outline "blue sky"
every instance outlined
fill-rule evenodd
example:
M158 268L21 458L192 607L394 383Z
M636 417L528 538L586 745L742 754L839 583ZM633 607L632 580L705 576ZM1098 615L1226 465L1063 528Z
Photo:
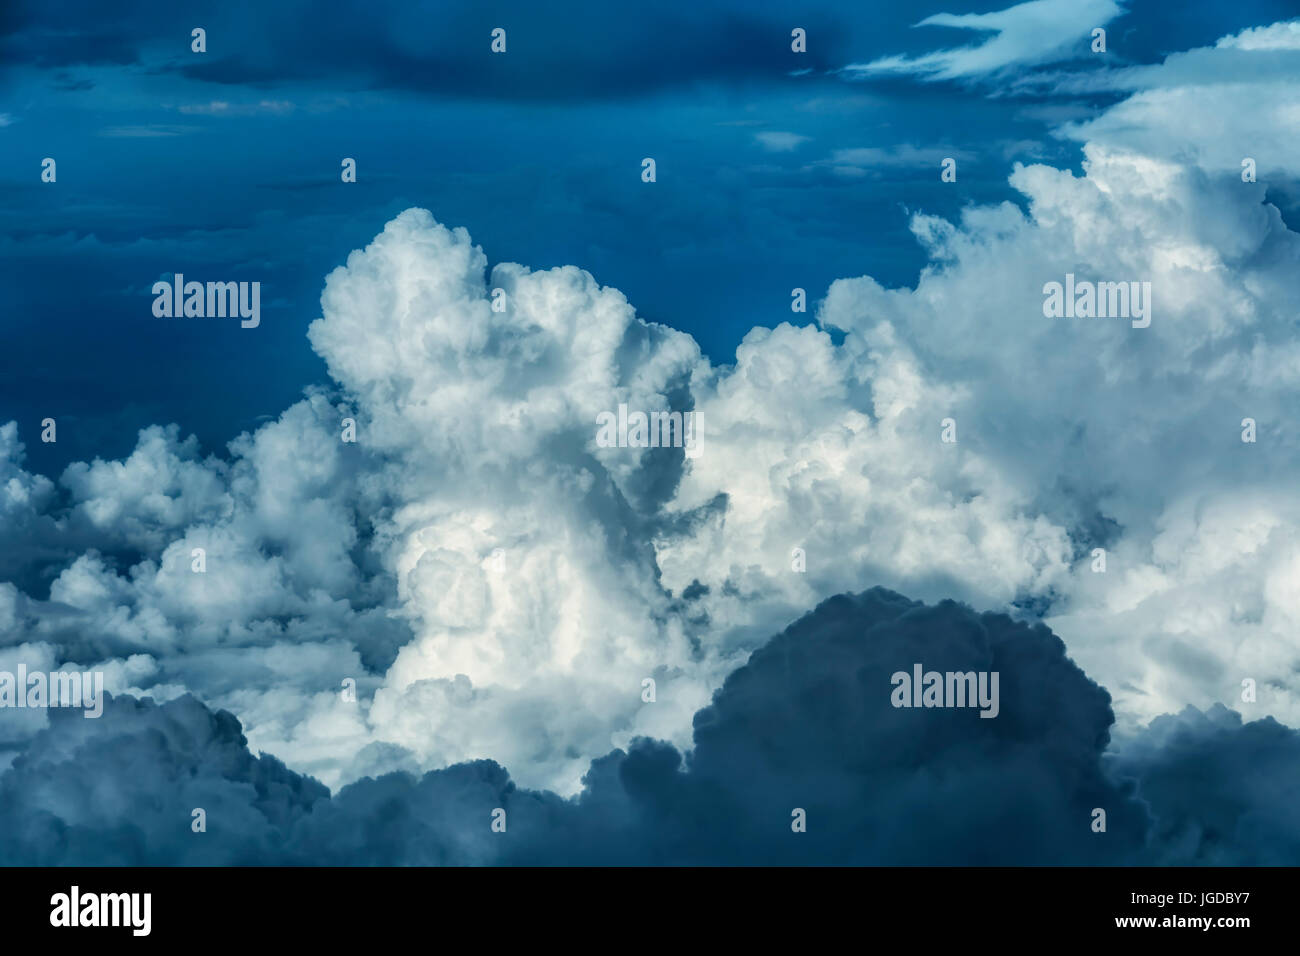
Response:
M1077 167L1079 146L1050 137L1051 119L1086 111L1116 96L1000 95L1010 80L920 83L909 77L847 78L844 66L971 42L971 31L945 26L913 27L929 13L988 13L995 5L696 4L610 12L594 2L543 13L532 4L340 4L324 15L282 5L271 24L257 4L137 5L124 17L93 4L16 5L4 23L0 173L7 252L0 280L8 303L0 405L24 424L54 414L71 424L57 445L28 444L33 463L52 471L80 458L126 454L141 426L174 420L214 451L325 376L304 340L324 276L365 236L408 205L427 207L444 223L466 226L494 261L520 261L537 268L574 262L625 293L644 318L691 332L714 362L726 363L749 328L791 320L790 289L802 286L815 301L837 277L869 273L888 285L913 285L925 255L907 231L911 211L951 217L964 205L1018 198L1005 182L1013 162L1041 160ZM1173 16L1141 4L1110 22L1111 63L1143 63L1283 15L1284 3L1192 3ZM263 282L265 320L254 339L226 328L154 322L148 308L151 282L172 272L251 275ZM961 156L959 184L939 189L936 157ZM862 167L834 163L837 150L880 150ZM807 137L782 152L762 144L765 131ZM489 32L498 24L509 29L505 59L489 53ZM59 162L55 189L39 182L40 160L49 155ZM341 184L338 163L347 155L360 163L357 184ZM1094 68L1085 37L1068 50L1080 69ZM790 52L791 26L808 30L808 54ZM192 27L208 30L208 53L189 51ZM640 160L657 159L658 183L640 183Z

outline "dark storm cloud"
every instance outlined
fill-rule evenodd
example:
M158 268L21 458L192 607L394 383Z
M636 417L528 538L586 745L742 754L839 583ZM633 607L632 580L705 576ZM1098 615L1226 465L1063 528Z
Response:
M12 67L133 66L149 72L173 72L215 84L265 86L317 81L335 89L395 89L457 97L521 100L596 100L647 93L706 80L778 79L795 70L809 70L812 77L884 54L917 55L971 40L969 32L940 27L912 28L930 13L987 13L999 6L964 0L943 0L923 6L777 3L758 4L724 0L706 4L612 4L596 0L544 4L518 0L423 2L416 0L343 0L323 6L300 0L277 3L201 1L179 7L164 0L138 0L126 7L85 0L16 0L0 5L0 72ZM1137 4L1112 29L1112 44L1127 62L1150 62L1173 50L1202 45L1247 26L1284 19L1294 14L1289 0L1257 0L1238 4L1195 3L1172 18L1162 7ZM508 30L508 55L489 54L489 32L498 26ZM797 56L790 51L790 32L795 25L807 30L807 53ZM208 50L200 56L190 52L190 31L197 26L207 30ZM905 95L909 85L884 76L878 88Z
M1044 627L1029 627L997 614L980 615L951 601L929 608L881 588L860 595L835 597L773 639L728 679L711 706L695 715L695 750L680 773L681 756L668 746L645 742L594 767L579 805L596 811L595 819L634 820L638 849L665 863L788 863L979 864L1125 861L1140 848L1146 819L1127 791L1102 775L1100 757L1112 718L1108 695L1065 657L1063 644ZM974 709L896 709L890 704L891 674L918 663L938 671L999 671L1001 679L1001 714L982 720ZM1092 834L1089 815L1096 806L1108 810L1108 833ZM792 809L807 811L807 833L791 833Z
M162 706L125 697L107 700L102 718L87 720L79 709L51 709L50 724L0 779L0 861L12 865L125 865L164 864L207 865L269 862L277 859L285 831L317 801L328 800L328 790L316 781L289 771L275 757L250 755L238 721L226 711L212 712L188 695ZM193 809L206 810L209 830L202 834L191 832Z
M1217 704L1205 713L1189 707L1179 714L1158 717L1140 737L1121 750L1116 770L1138 779L1139 795L1158 810L1153 840L1154 862L1173 865L1245 865L1294 866L1300 855L1300 733L1268 717L1244 724L1241 715Z
M303 1L278 4L203 4L180 13L164 3L141 3L127 14L76 0L62 4L57 20L46 6L19 3L0 25L0 48L7 64L46 67L137 63L148 72L174 72L208 83L260 86L325 81L336 88L394 89L458 97L531 100L602 99L640 94L705 80L779 79L799 68L821 73L841 63L848 51L846 26L838 15L812 10L757 12L748 4L702 6L617 5L591 0L556 5L515 2L445 4L348 0L323 7ZM797 24L812 38L805 55L791 52L791 29ZM493 55L489 48L492 29L507 30L507 55ZM207 53L190 51L190 30L196 26L207 30Z
M67 0L51 3L18 1L0 4L0 72L18 65L53 68L81 65L124 65L138 62L138 39L145 33L139 15L120 7L113 9L85 0Z
M768 643L731 676L695 721L695 750L688 759L668 744L644 739L592 762L582 793L572 800L515 787L504 767L486 759L416 776L394 773L353 783L334 794L267 755L252 757L235 718L186 697L161 705L122 697L109 701L100 720L61 710L0 779L0 855L7 864L302 864L1022 864L1295 862L1297 819L1278 801L1296 786L1300 735L1269 720L1248 724L1223 709L1163 718L1125 749L1108 775L1102 763L1112 717L1108 695L1065 657L1063 645L1049 630L948 602L928 607L882 589L830 599ZM918 661L935 670L999 670L1001 714L984 720L972 709L893 709L889 674ZM1091 832L1092 808L1107 809L1107 832ZM791 810L807 811L807 833L791 832ZM191 832L192 809L207 812L207 833ZM506 833L491 831L492 812L505 810Z

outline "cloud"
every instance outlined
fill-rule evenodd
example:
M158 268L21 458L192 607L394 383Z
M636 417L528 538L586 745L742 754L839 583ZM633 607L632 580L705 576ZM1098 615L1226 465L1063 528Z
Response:
M893 147L862 147L835 149L829 158L812 163L813 167L827 167L837 174L848 176L863 176L874 170L889 168L927 166L938 168L945 159L952 158L963 162L976 159L974 155L964 150L947 147L917 147L911 144L901 144Z
M105 127L99 135L112 138L158 138L179 136L195 131L196 127L180 125L156 124L143 125Z
M476 799L464 807L454 831L484 835L464 859L471 862L614 864L634 862L661 864L1115 862L1141 855L1146 814L1123 783L1106 778L1099 762L1110 718L1106 695L1065 658L1062 645L1043 628L1032 628L1001 615L979 615L949 601L930 608L881 589L833 598L770 640L733 674L694 720L694 747L688 757L663 742L642 739L593 762L577 798L558 804L548 795L513 791L502 776L473 773ZM891 674L919 659L937 668L1000 670L1005 686L1018 688L999 718L985 721L969 710L900 710L890 706ZM366 780L344 789L335 802L377 808L396 784ZM510 839L491 844L487 825L493 805L507 810ZM1108 808L1108 837L1098 840L1085 822L1098 804ZM430 776L398 805L430 801ZM790 828L795 807L807 812L808 832L796 836ZM359 847L342 846L339 861Z
M1092 29L1103 26L1124 13L1124 8L1112 0L1031 0L1002 10L984 14L936 14L922 20L915 26L939 26L992 34L978 44L932 52L915 57L895 55L879 58L865 64L851 64L842 69L846 75L856 78L893 74L913 74L928 81L970 79L996 74L1013 67L1032 66L1083 56L1089 49Z
M1240 175L1242 158L1254 157L1261 168L1260 179L1300 175L1300 164L1296 163L1300 98L1292 80L1300 64L1300 20L1222 38L1212 47L1173 54L1160 64L1118 71L1107 80L1111 89L1132 91L1132 95L1092 119L1066 124L1059 130L1062 137L1172 162L1194 164L1212 173ZM1058 88L1079 88L1091 80L1059 81Z
M229 116L268 115L282 115L292 112L295 108L295 104L286 100L268 100L264 99L256 102L234 103L223 100L215 100L207 103L185 104L175 107L179 113L190 115Z
M1256 119L1284 115L1293 94L1278 79L1278 66L1223 42L1213 50L1182 53L1147 73L1151 87L1063 133L1085 141L1082 176L1040 165L1016 166L1010 181L1026 197L1027 213L1009 204L967 210L956 224L918 214L912 226L933 260L914 289L886 290L869 278L836 282L822 307L822 323L855 331L887 327L903 337L929 375L965 392L950 414L974 425L978 450L1032 511L1068 532L1074 555L1069 574L1049 582L1050 620L1082 665L1113 692L1124 726L1190 705L1203 708L1234 699L1244 677L1267 684L1267 711L1292 724L1300 718L1300 691L1285 665L1299 608L1293 584L1300 543L1294 531L1300 507L1292 481L1300 445L1289 411L1300 373L1288 305L1296 295L1297 238L1265 195L1295 153L1294 128ZM1043 320L1042 285L1068 273L1101 281L1150 280L1156 317L1149 329L1135 330L1107 320ZM1270 158L1260 183L1242 182L1240 159L1255 152ZM1267 438L1250 445L1241 441L1244 418L1266 423ZM1108 550L1107 572L1095 575L1084 555L1098 545ZM1249 114L1228 104L1250 101Z
M7 862L42 865L917 864L1286 863L1296 856L1285 781L1296 765L1297 733L1267 720L1247 723L1223 709L1163 718L1110 759L1104 755L1111 718L1107 694L1065 656L1063 644L1049 630L946 602L929 607L882 589L832 598L765 643L694 718L694 750L687 756L663 742L642 737L591 762L576 797L520 788L496 761L473 761L416 776L402 771L362 779L333 794L266 755L252 757L237 719L186 696L165 704L114 697L96 721L59 709L0 781L1 851ZM890 674L917 661L938 670L998 670L1002 686L1000 715L985 720L971 709L894 709ZM191 829L195 808L205 811L206 833ZM795 808L805 811L806 833L792 830ZM1092 830L1098 807L1106 811L1105 832Z
M163 705L121 697L108 700L102 717L85 720L79 711L52 710L50 725L0 779L0 816L9 821L22 821L21 829L7 829L0 839L0 857L12 865L232 865L265 863L277 859L284 832L317 801L328 799L328 791L314 780L294 774L272 757L250 755L238 721L227 712L211 712L191 696ZM194 808L204 809L210 822L208 833L192 832Z
M1222 37L1215 45L1216 49L1269 50L1281 50L1300 51L1300 21L1290 21L1243 30L1239 34Z
M808 141L809 137L791 132L773 131L762 131L754 133L755 139L767 150L771 152L792 152L802 143Z
M804 12L800 23L816 40L805 54L792 54L788 20L755 11L751 4L728 2L699 6L664 17L661 11L618 10L596 0L572 2L561 15L531 3L508 0L487 11L471 1L436 6L354 0L339 4L334 17L315 17L312 5L299 0L268 9L217 3L196 4L191 16L207 30L208 52L193 55L187 28L178 35L167 20L168 6L158 0L141 1L127 15L106 18L98 6L83 0L65 3L55 24L39 3L16 0L12 14L0 22L0 62L9 70L30 65L44 68L88 64L133 64L150 73L167 73L200 83L259 89L314 84L336 90L403 90L423 95L483 100L587 101L640 96L712 81L783 81L794 65L820 74L846 56L843 15L816 10ZM506 29L506 53L491 53L492 29Z
M1252 670L1282 658L1297 607L1286 581L1296 557L1296 496L1285 475L1294 468L1297 445L1286 411L1297 376L1285 301L1294 294L1296 239L1258 190L1231 174L1210 179L1200 170L1088 144L1083 177L1042 166L1017 167L1010 181L1027 196L1028 214L1011 205L968 210L958 224L918 215L912 225L935 261L914 290L886 290L867 278L833 284L820 316L825 324L865 332L886 326L906 339L939 380L967 386L948 408L981 455L1031 513L1069 533L1070 572L1042 582L1053 593L1053 622L1081 663L1116 694L1123 712L1147 719L1190 702L1203 707L1221 699ZM1133 329L1123 320L1044 320L1042 286L1068 273L1106 281L1150 280L1155 314L1149 329ZM1297 719L1296 687L1287 686L1269 701L1279 716ZM1269 423L1263 444L1242 444L1241 421L1248 416ZM1098 545L1110 550L1106 574L1094 574L1082 554Z
M1300 812L1290 796L1300 784L1300 733L1267 718L1243 724L1242 715L1217 705L1204 713L1192 708L1156 719L1144 735L1120 750L1115 769L1137 781L1139 797L1160 811L1152 837L1153 861L1162 865L1261 866L1291 866L1300 855ZM1247 778L1258 782L1259 786L1240 786Z

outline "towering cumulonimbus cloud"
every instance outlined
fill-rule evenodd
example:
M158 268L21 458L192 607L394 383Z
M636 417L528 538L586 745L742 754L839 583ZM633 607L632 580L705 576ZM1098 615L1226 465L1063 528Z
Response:
M174 699L187 691L238 716L251 744L333 787L364 776L494 758L524 786L575 794L593 759L642 735L689 749L692 716L773 631L825 598L878 583L923 598L1046 616L1076 661L1109 691L1124 731L1164 713L1224 703L1300 722L1294 654L1300 607L1294 318L1300 246L1262 182L1246 182L1211 144L1216 128L1187 90L1195 83L1209 105L1236 91L1259 94L1276 117L1296 107L1278 72L1300 54L1284 29L1193 52L1206 69L1190 80L1177 59L1141 74L1142 91L1066 135L1087 137L1082 172L1018 165L1010 175L1024 205L970 206L956 223L917 214L911 227L932 258L914 289L885 289L868 276L834 283L818 311L820 327L752 329L728 366L710 364L689 335L640 319L624 297L573 266L538 272L489 260L465 232L408 209L329 277L309 339L334 380L211 457L173 426L147 428L126 460L75 463L56 481L25 471L16 426L0 427L0 652L10 659L105 670L111 692ZM1043 287L1070 274L1091 282L1150 282L1151 323L1045 317ZM699 449L606 447L596 441L598 416L620 407L696 413ZM1152 129L1174 103L1183 139L1167 149L1117 119L1140 111ZM16 760L47 720L5 723L5 756ZM1276 148L1260 159L1261 177L1286 165ZM1269 133L1274 147L1294 146L1294 127ZM1244 419L1255 421L1257 441L1242 442Z

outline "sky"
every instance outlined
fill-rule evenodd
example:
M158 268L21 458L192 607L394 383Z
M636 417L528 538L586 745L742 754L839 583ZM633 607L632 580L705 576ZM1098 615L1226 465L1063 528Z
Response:
M336 4L326 18L284 3L271 18L258 4L133 4L129 14L105 16L96 3L18 4L0 25L5 148L0 156L5 248L4 291L13 308L0 397L18 419L44 418L49 406L80 424L51 448L29 447L33 462L52 472L85 457L128 454L140 427L175 420L213 452L326 377L319 361L303 344L324 275L398 212L416 205L468 230L493 258L543 268L575 263L628 296L644 318L690 332L715 363L728 364L747 330L790 320L790 289L801 286L816 300L835 278L868 273L890 285L913 284L925 259L907 229L916 211L952 217L966 204L1018 199L1006 182L1014 161L1050 160L1060 168L1079 168L1079 144L1053 138L1054 122L1118 98L1111 90L1009 95L1006 83L941 83L930 74L842 72L851 67L970 44L975 26L921 25L921 10L890 5L696 4L628 11L582 2L556 16L531 4ZM1283 19L1287 4L1183 4L1178 11L1062 3L1082 24L1111 24L1108 67L1148 63L1250 26ZM228 333L155 323L138 304L161 274L254 271L264 284L265 323L255 345ZM1003 53L1014 71L1058 45L1059 64L1088 73L1100 67L1070 19L1052 36L1014 36ZM940 190L913 170L951 155L960 159L959 189ZM504 57L490 55L490 30L517 22ZM58 163L58 190L42 189L40 161L49 155ZM789 32L797 21L810 36L807 54L792 53ZM338 167L344 156L358 160L357 182L344 190ZM641 189L641 159L658 162L655 190ZM207 30L207 53L191 53L190 30ZM57 350L43 331L52 324L63 330ZM934 13L989 15L987 6Z
M0 815L33 834L0 842L0 862L250 863L1296 863L1296 730L1300 725L1300 442L1295 302L1300 300L1300 26L1288 4L1077 0L914 5L720 2L629 7L482 3L172 4L19 3L0 14L0 668L100 670L111 698L101 716L0 708ZM1002 673L1000 716L887 707L890 674L916 663ZM156 315L154 283L186 280L260 283L260 321ZM1150 322L1046 315L1046 284L1146 282ZM699 449L605 447L595 423L620 407L695 413ZM516 821L506 844L487 827L494 808ZM792 844L791 808L818 822ZM174 830L202 805L210 831ZM445 814L387 814L435 800Z

